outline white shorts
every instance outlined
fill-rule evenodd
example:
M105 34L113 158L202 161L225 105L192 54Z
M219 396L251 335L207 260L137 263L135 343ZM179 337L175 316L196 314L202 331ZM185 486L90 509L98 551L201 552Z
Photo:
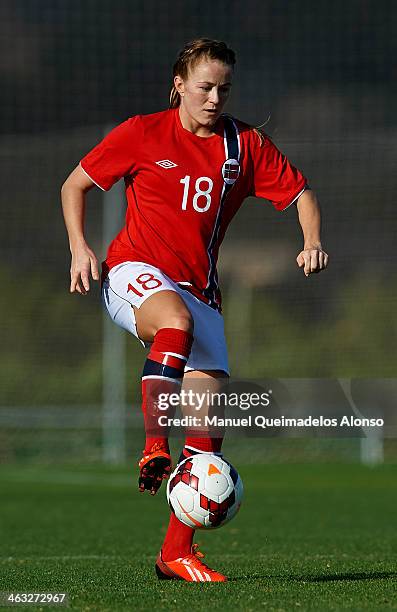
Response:
M133 334L145 347L150 345L140 340L137 331L134 310L133 306L139 308L149 296L163 290L169 290L174 291L182 297L194 320L194 339L190 356L185 367L185 371L200 370L221 370L229 374L226 342L224 332L224 322L221 314L194 296L188 291L180 287L156 267L140 262L124 262L111 269L107 277L103 278L102 293L102 301L105 308L114 322L122 328Z

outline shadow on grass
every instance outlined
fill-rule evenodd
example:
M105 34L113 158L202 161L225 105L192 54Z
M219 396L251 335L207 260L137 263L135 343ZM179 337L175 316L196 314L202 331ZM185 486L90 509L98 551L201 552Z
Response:
M374 580L396 578L397 576L397 572L349 572L351 573L335 574L326 574L317 576L309 575L305 576L287 575L283 575L249 574L242 576L236 576L228 579L229 582L247 580L247 579L254 580L260 579L265 580L290 581L308 583L340 581L355 581Z

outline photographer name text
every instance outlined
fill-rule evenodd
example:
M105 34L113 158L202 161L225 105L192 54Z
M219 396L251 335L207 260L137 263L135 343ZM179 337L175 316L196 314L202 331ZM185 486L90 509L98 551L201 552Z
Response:
M321 427L332 428L342 427L353 428L358 427L362 428L369 427L384 427L384 420L381 418L364 418L347 415L337 418L330 418L321 416L317 417L310 416L303 418L293 418L281 416L276 418L268 417L261 415L230 418L221 418L215 415L207 415L202 417L196 416L186 416L179 418L171 418L164 415L157 418L159 427L188 427L192 428L211 427L225 427L240 428L257 427L265 429L269 428L290 427L294 428L315 427Z

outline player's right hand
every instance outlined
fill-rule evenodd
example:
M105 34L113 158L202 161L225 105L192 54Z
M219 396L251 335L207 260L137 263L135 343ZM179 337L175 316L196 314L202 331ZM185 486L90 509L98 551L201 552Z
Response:
M90 289L89 276L91 275L93 280L99 280L98 264L97 259L93 251L89 248L87 244L84 244L71 248L72 256L70 274L71 278L70 291L72 293L76 291L82 295L85 295Z

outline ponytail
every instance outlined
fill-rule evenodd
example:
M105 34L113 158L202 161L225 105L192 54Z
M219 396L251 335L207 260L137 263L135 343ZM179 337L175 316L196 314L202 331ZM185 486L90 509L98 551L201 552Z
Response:
M169 98L169 109L176 108L180 105L180 95L176 89L174 85L172 85Z

